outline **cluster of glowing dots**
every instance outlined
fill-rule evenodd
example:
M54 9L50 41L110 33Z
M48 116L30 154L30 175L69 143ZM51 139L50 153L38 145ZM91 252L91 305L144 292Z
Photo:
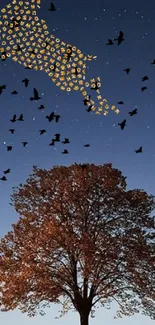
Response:
M78 49L70 44L67 44L49 33L48 28L44 20L37 17L36 12L36 7L40 8L40 0L31 0L31 4L29 1L18 1L14 0L9 4L7 4L5 8L1 9L0 22L0 36L1 42L0 46L1 58L3 60L10 57L16 62L32 69L45 71L51 78L54 83L62 90L69 92L73 90L81 92L85 99L90 99L87 102L87 107L91 106L92 111L96 110L95 102L88 97L87 88L95 88L93 91L97 93L97 98L99 103L97 112L94 114L100 114L104 107L105 109L103 114L107 116L109 107L106 99L103 99L100 93L101 81L99 76L96 80L91 78L89 82L85 81L86 69L86 61L90 61L97 58L91 55L86 56ZM117 114L120 112L114 105L110 108Z

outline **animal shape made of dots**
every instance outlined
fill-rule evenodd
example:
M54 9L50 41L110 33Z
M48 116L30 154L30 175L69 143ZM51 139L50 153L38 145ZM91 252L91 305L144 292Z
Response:
M93 77L89 82L85 80L86 70L86 62L98 58L95 56L89 55L87 56L82 53L82 51L73 46L62 41L50 33L44 20L39 18L36 14L37 8L40 8L40 0L33 0L25 1L13 0L11 3L7 4L5 8L1 9L0 22L0 54L3 61L7 58L11 57L16 62L32 69L45 71L51 78L54 83L62 90L69 92L72 90L79 90L85 98L87 106L93 111L97 110L95 114L99 114L104 110L103 114L107 116L109 107L106 99L103 99L100 93L101 81L99 76L96 80ZM97 95L98 105L96 108L94 101L88 96L87 89L91 89L93 88ZM110 108L118 114L120 112L114 105Z

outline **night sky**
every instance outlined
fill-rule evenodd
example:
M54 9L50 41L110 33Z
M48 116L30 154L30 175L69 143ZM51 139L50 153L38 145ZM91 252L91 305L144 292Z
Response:
M90 55L97 56L97 59L86 63L86 79L101 77L101 86L100 90L102 97L106 99L110 106L115 105L121 112L117 114L109 108L109 112L106 116L93 112L87 112L88 107L84 106L83 97L80 91L63 91L54 83L46 72L25 69L23 65L13 61L10 57L4 61L0 58L0 86L6 85L0 96L0 177L4 177L4 171L10 168L10 173L5 175L8 181L0 180L1 220L0 236L3 237L8 231L12 230L12 226L19 218L13 207L9 205L13 187L25 182L32 172L32 166L36 165L40 168L49 169L56 165L68 166L75 163L92 163L99 165L111 162L113 167L122 171L124 176L127 176L127 190L137 188L143 189L149 194L155 195L154 177L155 157L155 94L154 90L155 82L155 64L151 64L155 59L155 43L154 39L155 23L155 5L153 0L142 2L138 0L132 1L114 0L82 0L57 0L53 1L56 11L47 11L50 7L50 0L41 0L41 8L37 10L37 17L46 21L49 32L62 41L77 47L86 56ZM0 322L6 325L11 325L12 323L27 325L28 323L33 325L64 324L64 322L78 324L79 320L78 314L70 312L58 321L54 320L61 308L51 305L51 309L47 309L47 314L43 319L39 316L30 319L19 311L5 312L0 312ZM113 325L130 324L134 325L153 324L149 317L138 315L129 318L125 317L117 320L112 319L117 306L114 304L112 309L108 311L102 307L96 309L95 318L90 318L90 325L96 325L100 322ZM121 30L124 34L124 41L118 46L116 40L113 45L107 45L108 39L117 39ZM57 124L54 118L50 123L46 117L52 112L61 116ZM33 94L33 88L36 88L41 99L36 101L29 101ZM48 146L56 133L60 133L60 142L55 142L55 146ZM15 113L18 119L21 113L25 119L14 123L10 121ZM0 0L0 9L4 8L10 1ZM119 123L126 119L126 127L121 131ZM96 101L95 90L89 92L92 99ZM137 108L137 114L130 117L129 112ZM26 78L30 80L27 88L22 81ZM69 138L70 144L63 144L64 138ZM142 153L134 152L142 146ZM39 130L46 129L44 134L40 135ZM12 151L7 151L7 146L12 146ZM62 154L64 149L68 149L68 154ZM148 76L148 80L142 81L143 76ZM16 129L13 135L8 129ZM22 144L25 140L28 144L24 148ZM11 94L15 89L19 94ZM40 105L44 105L44 109L39 110ZM122 70L131 69L129 73ZM148 88L141 92L142 87ZM125 104L118 104L121 100ZM90 147L83 147L88 143Z

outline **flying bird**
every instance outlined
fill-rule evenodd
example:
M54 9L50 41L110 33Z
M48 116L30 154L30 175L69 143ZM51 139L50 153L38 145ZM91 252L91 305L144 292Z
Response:
M50 11L56 11L55 5L52 3L51 2L51 7L47 10Z
M129 115L132 116L136 114L137 114L137 109L132 110L134 111L129 112Z
M23 146L25 147L28 143L29 142L22 142Z
M131 69L129 68L127 68L122 71L128 72L127 73L128 75Z
M36 53L35 54L35 50L34 48L32 51L29 52L35 55Z
M25 79L21 81L25 83L25 87L27 87L29 82L29 79L25 78ZM29 67L28 69L30 69Z
M78 74L77 67L75 67L75 74L77 77Z
M45 129L41 129L43 130L39 130L40 134L41 135L47 132L46 131Z
M56 142L60 142L60 134L55 134L56 139L53 140Z
M112 40L110 39L108 39L108 43L105 44L108 45L113 45L114 44Z
M66 144L70 143L69 139L67 138L66 137L64 141L61 141L61 143Z
M5 174L10 173L10 168L4 171L2 172Z
M2 53L1 51L1 56L0 56L3 62L4 61L5 61L7 57L6 52L4 50ZM4 56L4 57L3 58L3 56Z
M98 82L96 80L95 85L95 87L91 87L91 89L98 90L96 89L100 89L97 84Z
M12 150L12 146L7 146L7 151L11 151Z
M4 176L0 178L0 180L5 181L8 179Z
M90 105L87 110L87 112L91 112L92 111L91 107L92 109L93 105Z
M135 150L136 153L142 153L142 145L139 149Z
M56 140L52 139L50 144L48 145L53 146L55 142L55 141Z
M61 153L64 154L68 154L68 150L64 149L65 150Z
M124 104L124 102L122 101L120 101L116 104Z
M45 106L44 105L39 105L41 106L37 108L40 110L45 108Z
M6 85L2 85L1 87L0 85L0 96L5 88L6 90Z
M149 88L145 87L142 87L141 90L141 92Z
M56 123L58 122L61 116L59 115L54 115Z
M126 40L123 38L124 34L121 30L117 39L113 39L116 41L118 41L118 44L116 45L120 45L122 42L122 41Z
M18 94L18 93L15 89L12 93L11 91L11 94Z
M31 97L30 99L31 101L34 100L38 100L42 98L38 96L38 90L37 92L36 88L33 89L34 95L34 97Z
M46 116L46 118L47 118L50 123L54 118L55 116L53 111L49 116Z
M122 130L123 130L126 125L126 119L124 120L120 123L117 124L120 125Z
M87 104L90 100L91 95L89 95L89 100L87 97L83 100L85 107Z
M85 144L84 147L89 147L90 145L89 144Z
M142 79L141 77L142 81L142 82L150 79L149 78L148 76L144 76Z
M56 63L52 64L54 65L54 68L50 70L55 71L56 69Z
M155 58L151 64L154 65L155 65Z
M15 130L16 129L9 129L9 131L13 134Z
M23 121L24 121L23 116L23 114L21 114L19 118L19 119L16 120Z
M15 122L16 120L16 114L14 114L12 119L10 119L11 122Z
M17 45L17 49L14 50L16 51L22 51L22 50L19 44Z
M24 68L26 69L32 69L32 68L28 66L26 67Z

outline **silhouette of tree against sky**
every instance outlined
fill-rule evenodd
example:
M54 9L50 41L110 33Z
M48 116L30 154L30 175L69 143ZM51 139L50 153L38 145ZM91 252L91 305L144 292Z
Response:
M89 325L89 315L93 317L95 305L100 302L101 306L108 307L113 300L117 302L120 308L115 317L130 316L139 311L155 320L155 271L154 217L150 216L155 207L154 197L139 189L126 191L126 181L121 171L114 169L109 162L104 165L84 164L75 164L68 167L62 166L55 166L50 170L43 170L34 166L33 173L28 179L25 185L14 188L10 203L20 215L19 221L12 225L13 229L0 241L0 280L1 284L0 291L0 311L7 311L18 308L30 317L37 315L37 308L42 316L46 313L41 308L50 307L50 303L62 304L63 308L60 318L74 306L74 311L79 313L80 325ZM63 303L59 300L63 298Z

